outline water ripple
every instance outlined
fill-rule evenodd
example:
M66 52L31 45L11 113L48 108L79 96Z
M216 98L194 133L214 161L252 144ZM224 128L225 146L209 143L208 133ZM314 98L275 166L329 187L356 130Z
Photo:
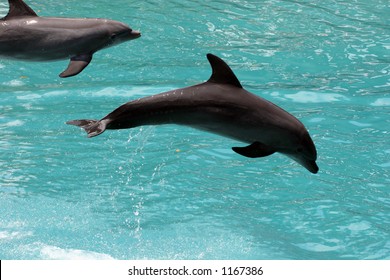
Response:
M64 80L56 76L67 65L66 61L43 64L1 60L0 98L0 257L5 258L77 258L236 259L384 259L390 256L389 191L389 110L390 74L388 1L338 1L328 0L320 2L285 0L165 1L163 7L158 0L134 1L115 1L109 8L104 0L86 1L69 0L64 3L53 1L32 4L44 15L112 17L126 22L144 33L141 39L96 53L92 64L79 76ZM175 126L144 127L119 131L108 131L99 137L88 139L83 131L64 125L67 120L79 118L100 118L121 104L133 99L205 81L212 73L204 54L210 52L219 55L229 63L245 88L279 105L299 118L308 128L318 149L320 173L314 176L287 158L277 154L265 158L253 159L244 158L231 152L232 140L188 128ZM0 3L0 12L7 12L4 3Z

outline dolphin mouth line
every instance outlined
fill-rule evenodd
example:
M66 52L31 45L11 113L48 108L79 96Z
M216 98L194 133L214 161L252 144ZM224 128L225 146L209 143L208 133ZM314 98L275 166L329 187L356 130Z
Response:
M318 173L319 169L318 164L317 166L316 160L314 160L304 157L305 158L301 158L293 154L289 154L287 153L284 155L286 155L293 160L305 168L310 172L314 174Z
M130 35L135 38L137 38L141 37L141 32L137 30L131 30Z
M319 168L315 161L312 161L308 163L303 166L309 171L314 174L317 174L319 170Z
M125 30L112 35L111 38L113 41L118 38L126 38L131 40L136 39L140 37L141 37L141 35L140 31L134 30Z

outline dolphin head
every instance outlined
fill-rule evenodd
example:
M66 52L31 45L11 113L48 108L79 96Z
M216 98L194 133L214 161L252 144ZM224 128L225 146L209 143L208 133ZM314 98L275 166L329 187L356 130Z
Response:
M142 34L138 31L132 30L130 27L123 23L117 21L113 21L109 20L110 21L106 21L106 31L108 34L109 42L109 46L116 45L121 43L127 41L139 38Z
M305 130L298 139L298 142L294 149L289 151L285 152L286 155L304 167L312 173L316 174L320 170L316 163L317 156L317 152L314 144L308 132Z

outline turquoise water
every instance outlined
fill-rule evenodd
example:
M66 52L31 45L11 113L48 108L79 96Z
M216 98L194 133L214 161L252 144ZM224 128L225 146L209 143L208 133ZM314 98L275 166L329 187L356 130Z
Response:
M78 17L87 16L111 18L125 22L144 34L141 38L97 53L92 62L80 75L67 79L57 78L69 62L34 63L0 60L0 259L318 259L390 259L390 37L389 2L384 0L330 1L239 1L191 1L183 0L161 1L62 1L27 1L40 15ZM151 126L119 131L109 131L91 140L79 129L64 124L69 120L83 118L100 118L129 100L206 81L211 73L205 55L209 52L219 55L229 63L246 89L275 103L292 113L306 125L317 147L320 172L315 176L283 155L276 154L266 158L248 159L233 153L231 149L237 142L211 134L179 126ZM7 14L7 0L0 2L0 14Z

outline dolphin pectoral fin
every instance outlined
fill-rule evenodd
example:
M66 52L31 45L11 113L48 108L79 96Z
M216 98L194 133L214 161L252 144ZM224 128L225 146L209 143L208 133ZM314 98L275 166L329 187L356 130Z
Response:
M276 152L275 150L268 146L259 142L255 142L250 145L245 147L232 147L233 151L243 156L251 158L265 157L270 155Z
M1 20L7 20L14 17L29 16L37 16L37 14L26 4L21 0L9 0L9 10L8 14Z
M63 78L74 76L80 73L83 69L87 67L92 59L92 55L90 54L83 54L85 55L80 55L72 57L68 66L68 68L59 75L62 79Z

